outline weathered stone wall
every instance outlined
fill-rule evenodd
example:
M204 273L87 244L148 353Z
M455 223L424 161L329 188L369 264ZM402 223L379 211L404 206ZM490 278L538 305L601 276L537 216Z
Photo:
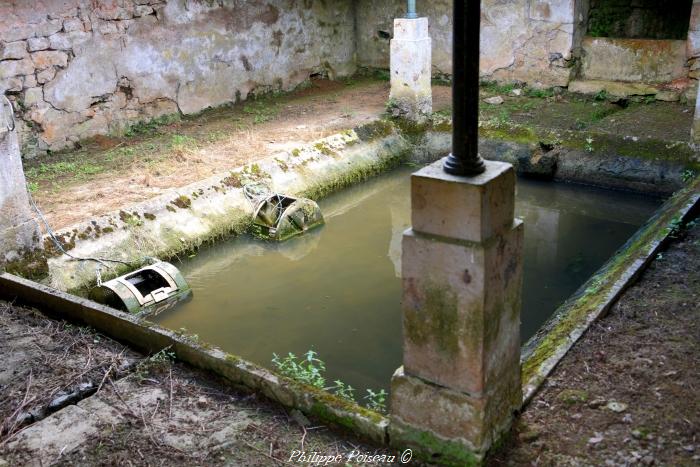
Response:
M37 0L30 2L0 2L0 86L7 88L20 111L25 158L39 151L60 149L86 137L120 130L127 124L169 113L194 114L206 108L244 99L252 92L274 89L290 90L316 72L327 72L331 77L351 74L354 70L354 29L352 0Z
M536 85L567 85L571 72L570 63L574 41L575 0L482 0L481 73L486 78L505 80L520 80ZM389 68L389 37L392 32L393 18L403 16L405 12L405 0L390 0L379 2L368 0L357 0L357 42L358 64L363 66ZM452 21L452 1L448 0L418 1L418 14L429 17L433 44L433 73L438 74L451 74Z

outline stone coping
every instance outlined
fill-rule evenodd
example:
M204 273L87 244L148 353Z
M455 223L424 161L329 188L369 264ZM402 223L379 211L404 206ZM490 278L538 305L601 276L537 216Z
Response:
M664 204L649 221L636 232L616 253L567 300L523 347L521 357L524 406L529 402L558 363L585 332L591 324L606 314L610 308L628 287L632 285L669 239L674 230L693 215L700 207L700 178L696 178L693 183L679 191Z
M174 352L178 359L197 368L212 372L234 385L258 391L270 399L286 407L297 409L308 415L314 416L326 423L347 429L364 438L381 445L387 445L389 419L383 415L316 388L285 377L207 344L199 342L190 336L170 331L144 319L4 272L0 277L0 299L35 307L56 318L87 325L112 338L144 352L152 354L166 348Z

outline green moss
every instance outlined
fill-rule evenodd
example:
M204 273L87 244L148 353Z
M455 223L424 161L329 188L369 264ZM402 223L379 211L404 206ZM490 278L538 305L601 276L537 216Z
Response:
M15 260L4 265L4 269L7 273L33 280L40 280L47 276L49 271L47 261L47 257L42 249L32 250L25 249L19 253L19 259ZM0 268L1 273L3 268Z
M173 206L169 205L168 206L167 204L166 209L171 212L176 212L176 210Z
M448 287L430 283L422 286L413 281L414 286L412 289L414 294L422 296L424 305L419 309L405 306L404 319L404 329L408 339L420 345L424 345L430 340L435 340L440 351L447 356L454 356L459 350L460 335L459 316L456 296Z
M184 195L179 195L175 200L171 201L171 204L181 209L186 209L191 207L191 199Z
M314 144L314 148L323 154L329 156L333 157L337 156L337 152L333 151L326 143L321 142Z
M579 403L585 403L588 399L588 394L585 390L569 389L564 389L558 394L557 399L567 405L573 405Z
M302 154L301 153L300 149L296 148L291 151L292 156L297 157L298 157Z
M235 172L230 172L229 176L228 176L222 180L222 183L226 186L230 187L239 188L243 186L243 185L240 174Z
M429 432L420 430L402 424L390 432L391 436L391 445L398 449L412 448L415 460L423 461L432 465L437 464L442 466L455 467L463 467L478 466L482 465L482 457L469 450L466 446L458 442L443 439Z
M146 212L145 214L144 212L144 218L148 220L152 221L156 219L156 215L151 213Z
M369 142L386 137L394 133L394 126L390 121L384 120L378 120L362 126L355 129L355 132L361 141Z

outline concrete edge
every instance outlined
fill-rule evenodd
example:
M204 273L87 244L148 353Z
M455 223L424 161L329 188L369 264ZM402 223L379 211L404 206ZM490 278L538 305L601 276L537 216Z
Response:
M268 398L286 407L297 409L308 415L314 416L326 423L346 429L377 444L387 445L389 420L386 416L365 408L324 391L293 380L204 343L200 343L187 335L175 333L143 319L11 274L3 273L0 277L0 298L24 305L35 307L56 318L87 325L108 336L144 352L152 354L169 347L179 360L200 369L212 372L236 386L241 386L260 392Z
M557 365L594 322L605 315L626 289L633 284L668 241L674 224L685 221L700 207L700 179L696 179L691 185L680 191L665 203L647 223L643 226L594 274L564 303L528 342L523 345L521 359L523 390L523 407L528 404Z

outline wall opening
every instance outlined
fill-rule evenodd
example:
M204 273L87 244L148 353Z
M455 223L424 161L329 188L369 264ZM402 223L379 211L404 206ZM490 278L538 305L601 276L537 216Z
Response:
M590 7L587 34L594 37L627 38L644 39L662 39L685 40L688 34L692 0L672 0L661 2L657 0L590 0Z

